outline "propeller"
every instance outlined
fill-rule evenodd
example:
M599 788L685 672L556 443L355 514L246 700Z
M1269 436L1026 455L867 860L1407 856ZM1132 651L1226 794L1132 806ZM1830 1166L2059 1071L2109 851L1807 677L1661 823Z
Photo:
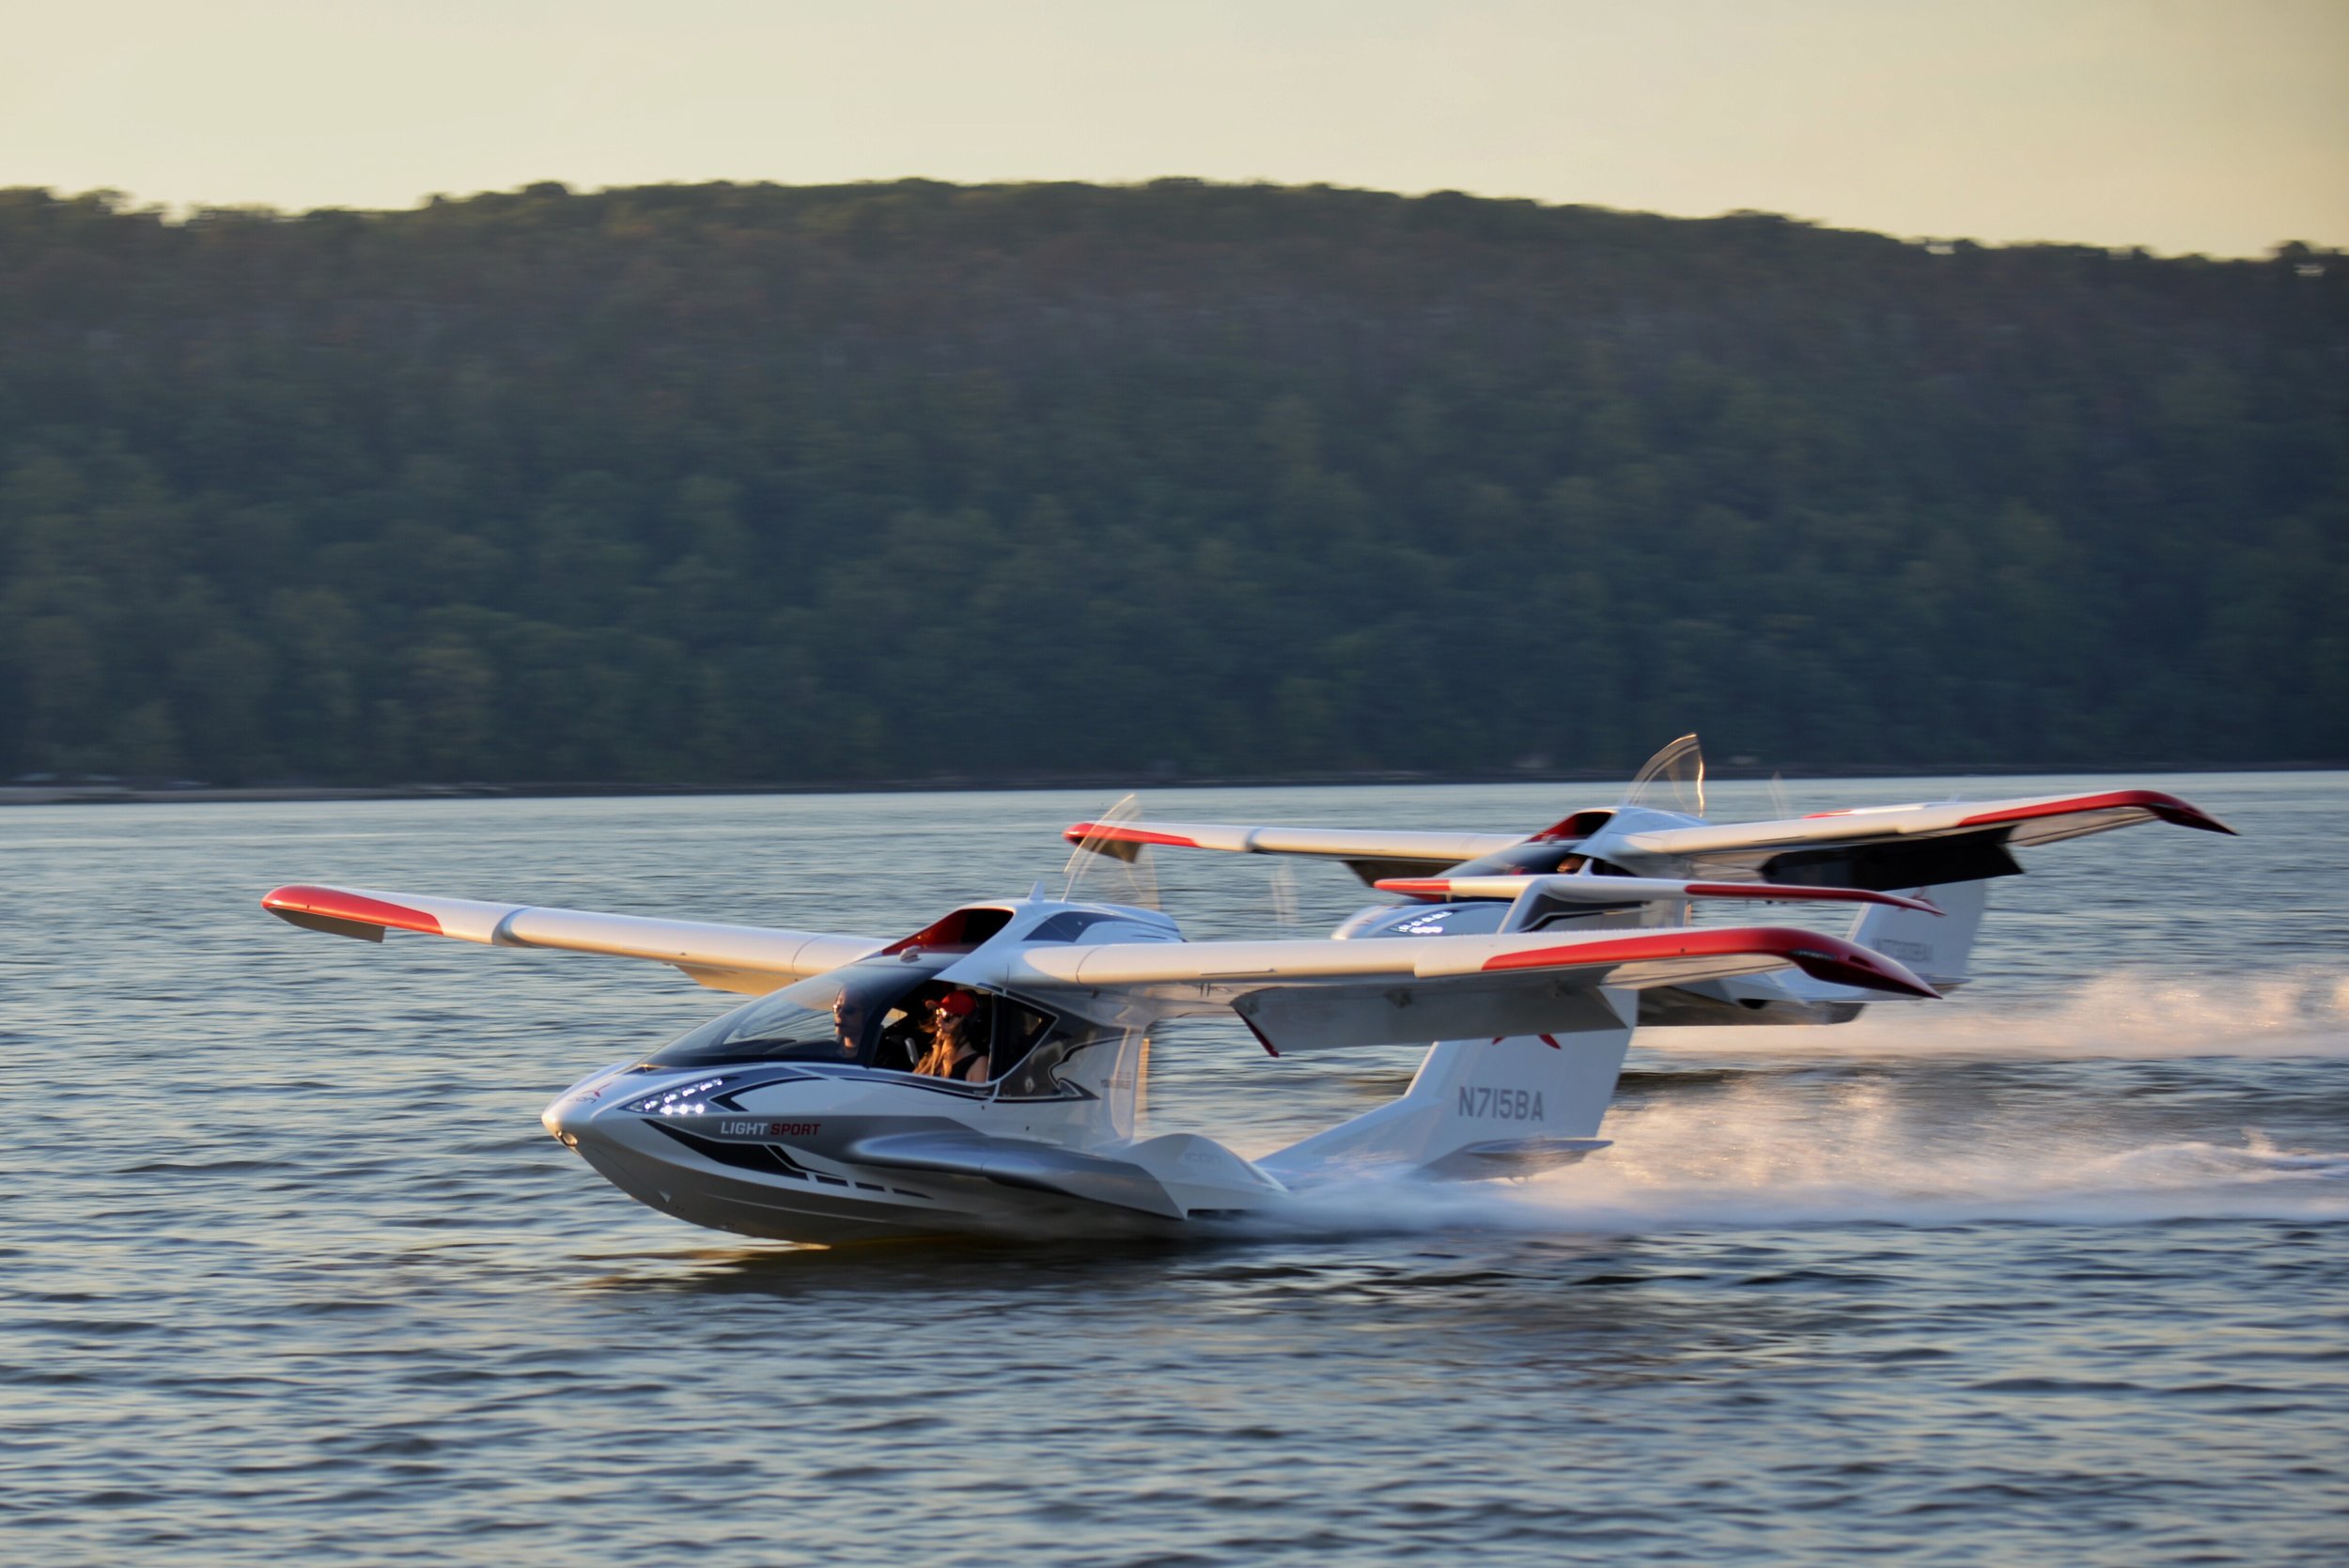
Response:
M1678 737L1656 753L1634 776L1620 804L1672 810L1699 817L1703 817L1705 768L1699 737L1693 732Z
M1294 928L1299 922L1299 900L1294 872L1289 862L1284 858L1275 860L1269 881L1269 894L1273 917L1278 926L1284 928Z
M1066 862L1064 902L1106 903L1154 909L1159 908L1157 876L1146 844L1113 834L1112 830L1141 817L1139 795L1129 793L1087 824L1088 830Z

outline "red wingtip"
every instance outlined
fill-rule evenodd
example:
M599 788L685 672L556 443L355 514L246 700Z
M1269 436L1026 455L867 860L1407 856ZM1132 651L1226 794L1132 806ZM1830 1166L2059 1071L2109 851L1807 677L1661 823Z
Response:
M2079 812L2133 808L2142 810L2158 819L2184 827L2237 836L2234 829L2176 796L2148 789L2127 789L2071 798L1979 814L1963 819L1962 827L1983 826Z
M2241 836L2231 826L2177 797L2164 797L2165 803L2152 808L2162 820L2180 826L2233 836Z
M273 913L305 914L362 925L373 925L435 935L444 934L439 920L428 913L343 890L313 885L294 884L273 889L261 899L262 907Z
M1188 847L1200 847L1194 839L1124 825L1088 822L1074 824L1064 830L1064 839L1074 844L1096 838L1103 842Z
M1814 940L1812 944L1787 952L1786 955L1808 975L1827 982L1910 995L1930 1000L1940 1000L1941 993L1904 966L1883 955L1843 940Z

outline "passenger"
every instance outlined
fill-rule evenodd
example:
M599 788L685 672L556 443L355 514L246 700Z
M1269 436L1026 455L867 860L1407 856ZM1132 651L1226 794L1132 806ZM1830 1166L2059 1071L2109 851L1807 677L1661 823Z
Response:
M917 1059L911 1071L922 1076L948 1076L954 1053L952 1042L944 1024L942 999L932 999L919 1006L911 1038L911 1045Z
M914 1070L918 1074L972 1082L987 1082L988 1061L987 1049L975 1040L976 1000L966 990L951 990L937 1001L931 1045Z
M979 1021L975 1013L954 1017L949 1026L952 1030L956 1052L950 1076L970 1083L986 1083L990 1078L990 1060L988 1048L982 1038Z

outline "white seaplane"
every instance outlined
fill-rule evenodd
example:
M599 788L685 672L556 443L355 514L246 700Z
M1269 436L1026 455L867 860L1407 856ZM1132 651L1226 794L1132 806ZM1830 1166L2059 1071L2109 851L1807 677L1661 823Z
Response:
M1898 961L1835 937L1782 926L1499 931L1469 937L1392 925L1346 939L1190 942L1155 908L1078 898L1071 893L971 905L899 939L630 916L378 891L292 884L267 893L263 908L297 925L381 942L388 931L661 961L709 986L757 998L647 1054L614 1063L572 1085L542 1113L544 1126L626 1193L672 1217L749 1235L820 1244L960 1233L1038 1235L1167 1230L1275 1207L1298 1188L1360 1169L1471 1178L1527 1173L1590 1153L1645 993L1788 970L1823 1003L1936 994ZM1190 1132L1145 1136L1138 1122L1152 1028L1164 1018L1236 1014L1272 1054L1440 1040L1401 1099L1253 1162ZM1785 897L1784 889L1700 886L1645 877L1583 878L1614 907L1680 908L1694 899ZM1805 889L1802 896L1919 911L1917 901L1870 890ZM1133 850L1132 840L1102 838L1071 860Z
M645 1056L614 1063L573 1085L546 1109L542 1125L630 1196L687 1221L756 1236L822 1244L962 1233L1028 1235L1166 1231L1279 1207L1296 1190L1358 1172L1470 1179L1533 1173L1607 1146L1596 1135L1637 1024L1841 1022L1873 1001L1929 999L1963 980L1988 878L2019 871L2008 849L2154 820L2231 831L2178 798L2149 791L1859 811L1726 827L1703 821L1701 754L1688 737L1652 761L1623 805L1578 812L1532 836L1261 828L1143 821L1121 811L1067 831L1078 843L1066 893L967 906L897 940L306 885L272 890L263 907L295 924L381 942L387 930L660 961L711 987L756 998ZM1271 1055L1435 1042L1398 1099L1252 1162L1196 1133L1145 1134L1139 1123L1153 1027L1168 1017L1237 1016ZM1333 857L1408 902L1364 909L1327 939L1187 942L1144 885L1152 845ZM1755 902L1862 906L1848 938L1787 926L1693 924L1697 907ZM1643 804L1649 790L1694 777L1693 814ZM1124 864L1130 879L1117 899L1080 897L1090 875Z

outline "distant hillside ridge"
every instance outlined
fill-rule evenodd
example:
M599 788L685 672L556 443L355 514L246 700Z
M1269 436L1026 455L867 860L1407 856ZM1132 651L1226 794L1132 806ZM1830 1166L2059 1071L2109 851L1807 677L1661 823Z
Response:
M33 771L235 783L829 781L1626 768L1677 732L1771 766L2236 764L2349 757L2349 259L2293 243L2258 262L1901 241L1750 213L1700 222L1517 201L1163 180L1146 185L661 186L577 194L552 183L394 212L209 210L177 223L103 194L0 191L0 781Z

